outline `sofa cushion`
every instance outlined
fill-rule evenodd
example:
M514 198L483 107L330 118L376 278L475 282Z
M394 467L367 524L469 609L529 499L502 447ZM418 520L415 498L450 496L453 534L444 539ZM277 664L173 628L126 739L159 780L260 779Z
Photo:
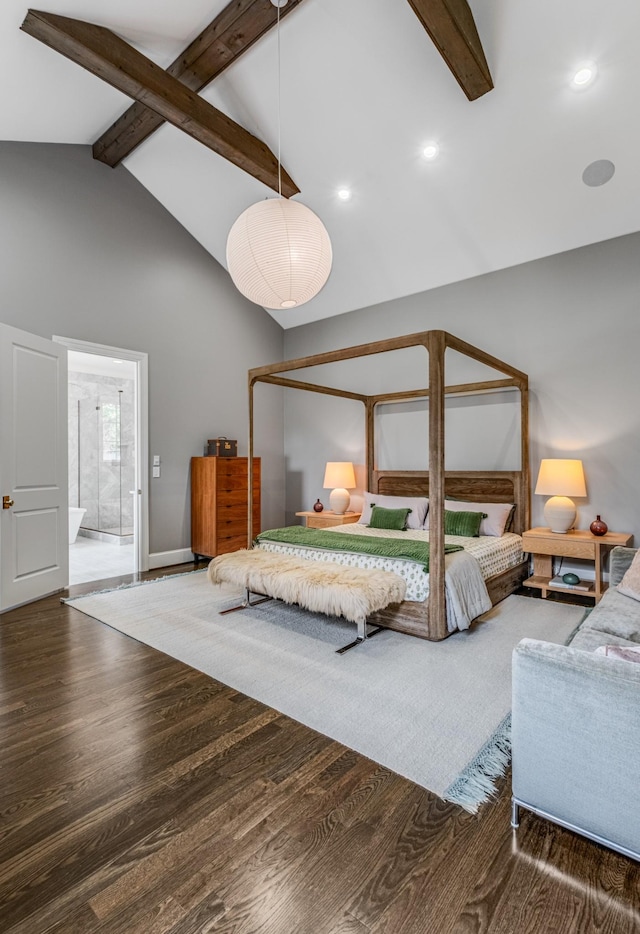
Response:
M614 586L619 583L630 566L637 552L637 549L625 546L616 546L611 550L610 559L610 586Z
M609 588L602 599L582 623L580 629L592 629L606 635L613 635L636 644L640 644L640 604L636 601L619 593L615 588ZM605 639L603 644L609 640Z
M611 556L610 573L611 583L601 600L586 616L570 640L571 647L594 653L598 647L605 645L634 646L640 645L640 602L622 594L616 586L621 580L640 551L630 548L617 546L612 551Z
M635 555L631 564L625 573L621 581L617 586L617 590L624 595L640 602L640 550Z
M627 639L616 636L610 633L605 633L593 628L583 628L581 625L571 640L570 647L587 652L593 652L600 647L606 645L617 645L621 647L629 647L637 644Z

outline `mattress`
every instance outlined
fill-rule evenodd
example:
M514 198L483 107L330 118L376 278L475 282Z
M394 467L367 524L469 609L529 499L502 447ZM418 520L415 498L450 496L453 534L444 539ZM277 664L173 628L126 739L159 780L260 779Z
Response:
M336 552L308 546L291 545L260 539L259 547L275 552L316 560L329 561L343 565L392 571L398 574L407 582L406 600L425 601L429 592L429 576L425 573L421 564L409 560L345 552ZM502 536L483 536L477 537L445 536L445 543L462 545L465 552L456 552L445 556L445 564L448 574L452 563L464 553L472 556L478 564L481 576L485 580L520 564L523 560L522 537L514 533L506 533ZM332 527L329 531L347 535L353 534L380 537L408 538L429 542L429 532L421 530L397 531L373 529L365 525L354 523L341 526Z

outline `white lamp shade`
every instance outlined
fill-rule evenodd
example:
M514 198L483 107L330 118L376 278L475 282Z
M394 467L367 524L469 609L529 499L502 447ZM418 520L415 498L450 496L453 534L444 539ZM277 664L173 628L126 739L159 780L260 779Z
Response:
M571 497L586 497L586 487L582 461L575 459L542 459L540 466L535 493L550 496L544 508L544 518L552 532L565 533L574 527L576 516L576 509Z
M575 459L542 459L540 466L535 492L542 495L572 497L586 497L586 487L582 461Z
M352 462L327 462L325 472L323 488L349 488L353 489L356 485L354 469Z
M240 215L229 232L227 243L227 268L235 285L245 297L266 308L277 309L296 307L310 300L322 289L331 271L332 259L331 242L322 221L306 205L283 198L272 198L253 204Z

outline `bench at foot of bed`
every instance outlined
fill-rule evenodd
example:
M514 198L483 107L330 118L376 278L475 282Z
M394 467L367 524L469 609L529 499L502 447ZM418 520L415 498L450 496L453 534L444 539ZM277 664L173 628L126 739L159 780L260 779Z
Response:
M208 567L208 577L213 584L228 583L242 587L247 593L247 600L238 609L251 605L250 597L252 593L294 604L311 611L344 618L357 624L357 639L339 651L343 652L375 633L367 630L367 618L372 613L404 599L406 587L405 581L393 572L344 566L329 562L303 559L256 549L245 549L215 557Z

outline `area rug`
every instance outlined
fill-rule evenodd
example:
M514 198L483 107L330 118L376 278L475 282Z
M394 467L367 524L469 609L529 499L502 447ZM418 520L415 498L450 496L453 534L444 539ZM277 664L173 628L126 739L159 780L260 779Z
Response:
M489 611L470 628L438 644L386 630L346 654L338 656L334 650L355 638L354 624L273 601L220 617L219 611L237 604L242 594L228 587L212 587L205 572L194 572L68 600L69 606L185 663L332 738L473 813L493 793L495 779L504 772L509 760L509 720L511 701L511 652L523 636L564 644L584 614L583 608L512 595Z

